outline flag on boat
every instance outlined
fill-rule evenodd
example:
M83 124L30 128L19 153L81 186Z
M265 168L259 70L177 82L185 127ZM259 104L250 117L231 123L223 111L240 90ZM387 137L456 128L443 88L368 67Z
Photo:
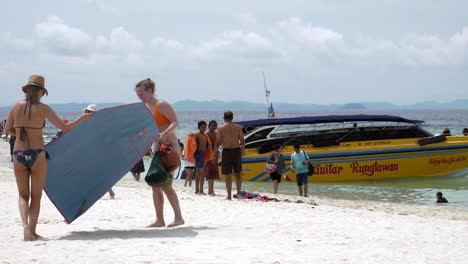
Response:
M273 105L270 99L270 97L271 91L267 88L266 83L265 76L263 72L264 81L264 85L265 91L266 101L268 112L268 117L271 118L275 117L276 115L275 111L274 110Z

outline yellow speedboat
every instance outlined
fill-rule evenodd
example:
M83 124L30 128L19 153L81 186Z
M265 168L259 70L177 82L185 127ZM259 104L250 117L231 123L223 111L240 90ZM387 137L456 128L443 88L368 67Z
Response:
M314 166L314 175L309 178L309 182L327 182L398 178L405 177L418 177L441 176L459 173L468 168L468 136L448 136L440 135L436 136L422 128L423 121L417 120L411 120L396 116L380 115L336 115L332 116L314 116L291 118L257 120L238 122L243 128L246 145L245 155L242 160L243 171L242 176L244 181L270 181L269 174L264 171L264 165L275 144L284 144L284 154L288 170L290 157L293 152L293 145L297 143L308 153ZM289 171L288 179L295 181L295 174Z

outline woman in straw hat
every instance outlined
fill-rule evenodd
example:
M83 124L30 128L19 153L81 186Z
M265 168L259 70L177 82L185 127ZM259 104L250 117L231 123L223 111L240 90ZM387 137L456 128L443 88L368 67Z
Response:
M31 75L29 81L22 89L26 96L24 100L17 102L10 111L6 127L8 133L17 136L14 146L14 169L19 195L19 208L24 230L24 240L30 241L43 238L36 233L36 227L40 210L40 203L43 189L46 183L47 167L47 154L44 149L43 132L42 130L45 125L45 119L49 120L56 127L66 132L78 125L81 121L90 119L93 114L85 114L81 116L76 120L66 124L47 104L41 103L41 99L44 95L48 95L48 91L45 87L45 82L44 77L37 75Z
M150 79L145 79L136 84L135 91L140 100L142 101L152 114L157 126L158 126L159 132L156 139L156 143L164 143L173 146L172 150L178 153L179 161L180 163L180 149L175 131L178 126L178 122L176 114L171 105L166 101L155 98L155 82ZM156 221L147 227L163 227L165 224L163 213L164 198L163 193L166 195L173 209L175 217L173 222L168 225L168 227L178 226L184 224L184 220L181 213L178 197L175 191L172 187L172 179L171 175L165 176L169 173L164 173L167 174L150 181L148 179L148 175L145 179L152 188L153 194L153 201L156 213ZM153 163L157 165L157 161L154 163L158 156L159 155L155 154L148 173L152 172Z

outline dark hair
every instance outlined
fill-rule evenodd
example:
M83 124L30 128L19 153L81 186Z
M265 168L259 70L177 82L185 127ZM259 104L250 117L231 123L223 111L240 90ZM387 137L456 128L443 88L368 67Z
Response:
M199 121L198 124L198 128L199 128L203 125L207 125L207 123L206 122L202 120L203 121Z
M278 150L284 146L282 144L278 144L274 146L274 149L275 151Z
M296 145L295 143L293 147L296 148L300 148L300 144L296 143Z
M231 111L225 111L224 114L224 119L230 121L234 120L233 119L233 112Z
M211 120L211 122L210 120L208 126L212 126L210 125L215 124L217 126L218 125L216 121L215 120Z
M437 192L436 196L437 194L438 198L439 196L442 197L443 196L442 192Z
M30 85L26 91L25 96L26 106L25 104L24 115L29 107L29 119L31 119L31 108L33 104L37 104L40 102L40 98L37 95L37 91L44 88L38 87L39 86Z
M135 88L139 88L141 87L146 91L150 90L154 95L155 89L155 82L149 78L146 79L142 80L137 83Z

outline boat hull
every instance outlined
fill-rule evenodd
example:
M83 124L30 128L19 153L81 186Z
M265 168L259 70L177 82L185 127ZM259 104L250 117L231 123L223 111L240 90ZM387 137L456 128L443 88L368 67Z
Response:
M321 148L315 148L311 146L304 146L304 150L308 153L314 165L314 175L309 178L309 182L336 182L387 179L410 177L428 177L448 175L462 171L468 168L468 137L449 137L447 141L439 143L421 146L417 143L418 139L381 140L377 141L367 141L343 143L337 146ZM270 153L260 154L255 150L248 150L242 160L243 171L242 175L243 181L251 181L266 182L270 181L269 174L263 171L264 165ZM294 150L287 146L283 152L286 163L285 180L295 182L295 175L290 169L290 156Z

